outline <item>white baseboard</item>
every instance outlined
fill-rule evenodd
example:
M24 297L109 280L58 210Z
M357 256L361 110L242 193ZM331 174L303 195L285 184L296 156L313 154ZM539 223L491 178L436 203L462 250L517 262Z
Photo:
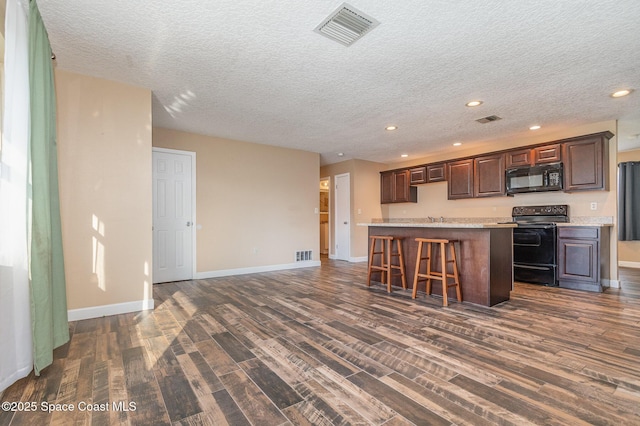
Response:
M619 261L618 264L618 266L622 267L639 268L640 268L640 262L623 261Z
M365 262L368 260L368 256L363 256L365 257L349 257L347 261L352 263ZM338 260L337 256L333 254L329 254L329 259L334 260Z
M618 280L603 279L602 278L601 283L603 287L616 288L620 288L620 281Z
M154 299L148 299L146 300L142 300L108 305L104 305L92 307L75 309L68 311L68 321L74 321L102 317L146 310L153 310L154 306Z
M321 266L321 261L303 261L287 264L270 265L264 266L252 267L232 269L212 271L202 272L195 273L195 279L203 279L248 274L266 272L285 270L309 267L316 267Z

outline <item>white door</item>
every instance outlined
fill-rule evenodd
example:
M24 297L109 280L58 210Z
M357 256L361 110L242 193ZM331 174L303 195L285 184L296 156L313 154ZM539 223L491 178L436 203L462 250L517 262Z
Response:
M335 230L336 236L334 241L336 241L335 250L335 258L341 260L349 260L350 256L350 229L351 225L350 220L350 176L347 172L347 174L336 175L335 188L336 212Z
M195 154L186 152L154 149L153 154L153 283L188 280L193 278L193 254L194 229L193 198L192 189L194 183L192 173Z

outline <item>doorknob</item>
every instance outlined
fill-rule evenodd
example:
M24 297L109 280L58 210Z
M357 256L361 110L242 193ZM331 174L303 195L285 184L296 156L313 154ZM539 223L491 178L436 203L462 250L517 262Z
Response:
M192 222L188 221L186 224L187 227L190 227L192 224Z

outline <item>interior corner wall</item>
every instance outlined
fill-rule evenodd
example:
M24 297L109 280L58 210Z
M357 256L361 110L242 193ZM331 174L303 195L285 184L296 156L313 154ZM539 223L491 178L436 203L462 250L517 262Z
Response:
M380 171L385 169L385 164L361 160L348 160L342 162L324 166L320 170L320 177L330 177L331 185L335 185L335 176L346 173L350 173L350 203L351 207L350 218L350 258L356 260L364 260L368 255L368 227L357 226L357 223L369 222L374 218L381 218L383 214L383 207L380 203ZM330 239L335 245L335 191L330 190ZM335 246L330 246L329 251L330 256L335 256Z
M197 277L207 277L229 275L273 269L284 269L296 266L295 251L313 250L313 261L319 264L320 254L319 205L319 154L310 152L212 137L161 128L153 128L153 146L163 148L196 152L196 251Z
M62 230L66 275L68 308L70 312L95 309L91 312L107 314L139 310L146 304L152 304L152 196L151 91L107 80L56 70L55 77L57 100L58 152ZM110 306L114 311L98 309Z
M631 266L640 268L640 241L618 241L618 262L623 266ZM619 152L617 156L617 160L616 164L629 161L640 161L640 150L633 150L631 151L627 151ZM615 171L617 174L617 167L615 167Z

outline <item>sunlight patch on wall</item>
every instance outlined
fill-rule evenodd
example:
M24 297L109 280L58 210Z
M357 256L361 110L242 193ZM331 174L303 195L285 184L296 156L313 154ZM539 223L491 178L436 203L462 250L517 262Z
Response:
M105 235L105 225L96 215L92 215L92 226L94 233L92 240L92 247L93 251L92 262L92 270L93 274L92 279L102 291L106 291L105 257L105 247L103 242Z
M146 279L144 281L144 299L142 300L148 300L152 298L151 284L150 273L150 266L148 261L144 261L144 275Z

